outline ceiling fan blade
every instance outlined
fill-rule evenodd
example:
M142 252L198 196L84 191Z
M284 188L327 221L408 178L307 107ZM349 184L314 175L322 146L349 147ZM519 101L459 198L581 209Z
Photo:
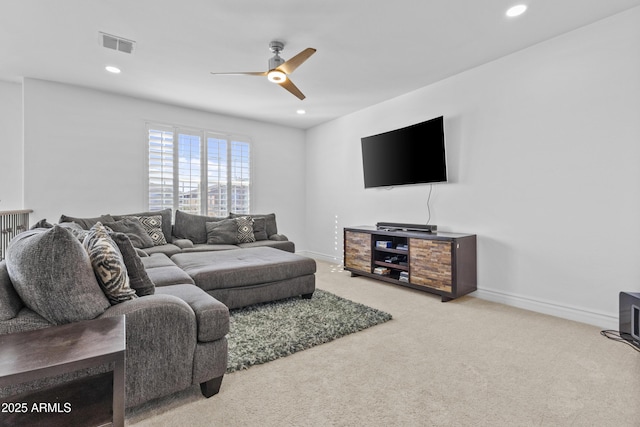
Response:
M313 48L307 48L277 67L276 69L282 71L286 74L290 74L298 67L304 62L312 55L317 51Z
M266 76L268 72L229 72L219 73L211 72L211 74L216 75L243 75L262 76Z
M284 82L278 84L297 97L301 100L305 99L305 95L295 86L291 80L287 78Z

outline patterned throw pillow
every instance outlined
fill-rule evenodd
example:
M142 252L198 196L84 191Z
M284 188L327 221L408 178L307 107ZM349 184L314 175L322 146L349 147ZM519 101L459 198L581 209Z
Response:
M122 255L119 250L117 244L112 240L104 226L99 222L91 228L87 236L84 240L83 245L89 255L90 261L99 284L102 288L110 303L114 305L128 300L137 298L135 292L130 286L129 279Z
M156 246L167 244L167 242L162 229L162 215L154 215L152 216L130 216L130 218L134 218L138 220L141 224L147 233L151 238L155 247Z
M239 243L250 243L256 241L253 230L253 224L254 222L252 218L246 216L244 217L239 217L235 219L238 225L237 228L238 236L237 234L237 239Z

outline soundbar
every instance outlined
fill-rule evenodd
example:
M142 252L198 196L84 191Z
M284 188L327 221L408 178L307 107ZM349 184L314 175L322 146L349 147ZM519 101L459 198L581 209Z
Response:
M414 231L427 232L431 233L437 231L437 225L415 224L398 223L386 222L380 222L376 223L377 230L402 231Z

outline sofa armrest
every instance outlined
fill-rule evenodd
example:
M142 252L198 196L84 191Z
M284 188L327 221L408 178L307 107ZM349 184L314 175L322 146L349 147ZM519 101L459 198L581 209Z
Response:
M143 402L181 390L191 385L195 350L197 342L195 314L188 304L179 298L169 295L149 295L115 305L106 310L100 317L110 317L124 314L126 319L126 370L127 374L126 389L126 406L131 407Z
M10 319L0 321L0 335L14 333L22 332L54 326L53 324L49 322L41 316L26 307L23 307L16 316Z
M176 238L174 237L171 243L172 243L182 249L189 248L193 248L194 244L191 240L187 239Z
M274 234L270 236L269 235L269 240L282 241L288 241L288 237L282 234Z
M189 284L179 284L156 288L156 294L171 295L178 297L187 303L194 312L197 320L198 341L203 342L208 342L217 340L223 338L229 331L229 309L222 303L197 286Z

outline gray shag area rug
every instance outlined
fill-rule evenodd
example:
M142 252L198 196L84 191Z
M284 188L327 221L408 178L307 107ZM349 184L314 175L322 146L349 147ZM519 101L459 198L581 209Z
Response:
M249 368L254 365L261 364L295 353L390 320L392 316L387 313L340 297L317 288L311 299L291 298L269 303L265 303L230 311L230 331L228 337L229 352L227 373Z

